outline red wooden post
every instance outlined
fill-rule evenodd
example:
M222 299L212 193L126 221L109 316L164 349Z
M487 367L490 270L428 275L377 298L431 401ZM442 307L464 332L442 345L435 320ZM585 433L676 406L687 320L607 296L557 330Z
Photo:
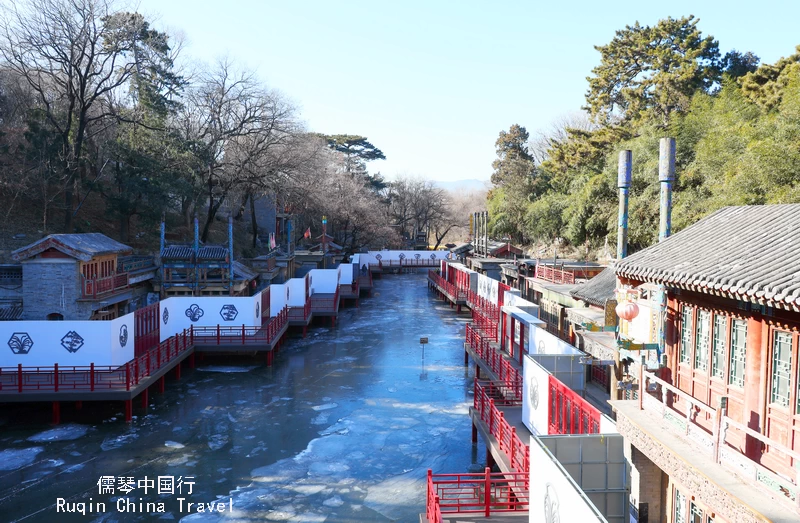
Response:
M218 323L216 331L216 342L218 346L220 343L220 326Z
M165 376L162 375L159 379L158 381L159 387L159 393L164 393L165 389Z
M190 337L190 341L191 345L194 345L194 339L193 326L190 326L189 331Z
M267 366L272 366L273 360L273 350L272 352L271 350L267 352Z
M523 365L524 348L525 330L525 324L520 321L520 330L519 361L520 365Z
M94 391L95 383L95 375L94 362L90 363L90 391Z
M511 431L511 437L510 439L512 448L510 454L510 462L511 470L513 471L517 470L515 466L516 465L515 458L516 453L515 450L515 444L514 444L516 437L516 428L512 426Z
M130 400L125 400L125 419L126 423L130 423L132 420L132 400L128 399Z
M485 501L485 517L490 517L491 488L491 478L490 474L491 470L488 466L485 469L484 503Z
M131 379L130 370L130 364L128 361L125 366L126 380L126 390L130 391L130 377Z
M242 324L241 339L242 345L245 345L245 326L246 325Z
M52 401L52 422L55 426L56 425L60 424L60 402L56 401Z
M141 395L141 407L146 410L148 406L148 389L149 388L145 387Z
M192 352L189 357L189 365L191 369L194 369L195 367L195 354L196 353Z
M54 388L55 392L58 392L59 385L58 380L58 363L54 363Z

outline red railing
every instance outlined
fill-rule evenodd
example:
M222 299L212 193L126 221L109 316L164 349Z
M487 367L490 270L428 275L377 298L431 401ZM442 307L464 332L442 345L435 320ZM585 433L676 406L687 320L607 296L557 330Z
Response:
M365 275L359 275L358 278L359 287L372 288L373 282L372 273L368 270Z
M167 339L146 353L130 361L126 364L127 370L126 389L129 391L131 386L137 385L141 380L150 376L168 363L193 346L193 342L191 333L191 329L186 329L181 333Z
M381 268L384 267L439 267L440 261L439 259L433 259L423 257L419 259L411 258L412 259L407 258L398 260L380 260Z
M559 284L574 284L574 273L543 265L536 265L535 277L541 279Z
M474 399L476 409L477 403L485 397L486 400L493 399L496 405L505 406L522 406L522 383L510 381L501 381L479 380L475 377L474 390Z
M487 425L490 434L496 438L500 450L509 458L511 471L516 472L528 473L530 466L529 447L523 443L516 432L516 428L511 426L504 417L504 413L498 410L495 401L481 385L481 382L476 382L475 387L474 410L482 421ZM527 477L525 485L527 486Z
M444 523L443 514L465 514L469 513L482 514L488 518L493 513L523 511L528 510L528 473L494 473L487 467L483 473L447 474L434 474L429 469L427 480L427 493L426 516L429 523Z
M323 313L334 313L338 311L339 299L339 289L338 286L333 296L327 295L323 297L313 295L310 297L311 309L312 312Z
M311 311L311 300L307 299L303 307L297 306L289 307L288 316L288 321L305 321L309 318Z
M447 281L434 270L429 270L428 278L453 302L461 301L465 300L466 295L465 291L457 289L455 285Z
M92 298L121 289L127 288L129 284L128 273L126 272L102 278L94 279L89 279L83 278L82 287L82 298Z
M550 397L548 420L549 427L548 434L594 434L600 432L600 426L601 412L576 392L568 387L556 378L550 374L549 379L549 399Z
M340 284L338 288L339 288L339 293L341 298L346 299L358 298L360 294L359 283L359 278L357 278L350 284Z
M114 389L129 390L143 379L151 375L192 346L190 330L185 331L168 339L141 355L120 366L72 366L26 367L21 366L0 368L0 391L7 392L48 391L81 390L89 391Z
M222 344L229 345L267 345L272 343L288 321L289 315L288 309L284 308L277 316L271 319L267 324L260 327L231 327L218 325L214 327L195 327L191 329L194 345L218 345Z
M469 323L466 327L466 341L479 358L486 363L499 380L509 382L522 384L522 375L500 351L496 349L490 344L489 340L473 327Z
M243 344L241 345L270 344L279 336L288 321L289 311L285 307L279 314L261 327L193 327L167 339L122 365L118 366L100 366L92 364L88 366L48 366L26 367L21 366L0 368L0 392L54 391L77 390L89 391L114 389L121 390L128 390L153 374L186 351L196 345Z
M466 303L471 310L475 326L494 341L497 341L498 326L500 317L500 307L471 290L466 291Z

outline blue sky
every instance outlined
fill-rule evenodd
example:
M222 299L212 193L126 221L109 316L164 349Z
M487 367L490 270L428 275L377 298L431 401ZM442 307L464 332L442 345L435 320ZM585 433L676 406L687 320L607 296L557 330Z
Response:
M675 0L665 3L635 1L591 2L571 0L530 2L440 1L344 1L336 2L276 0L139 0L140 11L157 17L157 28L183 32L186 40L185 57L209 63L224 55L257 72L265 84L282 92L297 105L309 130L330 134L344 133L365 135L386 154L388 160L371 163L370 168L391 178L404 173L433 180L488 179L495 154L494 143L499 132L518 122L533 134L560 117L580 110L587 86L586 77L600 59L593 46L610 42L616 30L638 21L649 26L666 17L693 14L701 19L699 28L719 41L722 54L733 48L756 53L766 63L791 54L800 41L796 23L800 18L800 2Z

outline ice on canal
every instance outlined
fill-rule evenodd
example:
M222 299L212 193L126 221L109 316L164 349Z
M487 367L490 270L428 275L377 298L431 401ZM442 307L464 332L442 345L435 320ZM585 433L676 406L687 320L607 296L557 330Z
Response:
M428 294L423 273L413 275L388 275L374 283L381 297L361 300L361 308L342 309L335 329L312 326L306 339L292 338L278 354L271 369L251 358L207 360L197 371L184 373L184 380L168 382L166 394L151 393L149 412L134 411L139 416L130 426L121 422L114 407L92 423L73 423L52 429L43 424L19 429L18 411L0 411L0 424L17 427L0 438L0 472L0 499L0 509L13 521L123 521L179 520L186 522L246 521L333 522L366 521L418 521L418 514L424 512L427 469L437 472L482 471L484 454L471 444L468 409L472 402L472 374L463 364L463 330L468 316L458 316ZM224 502L233 512L181 514L175 496L129 493L131 499L164 503L164 513L119 513L113 508L120 495L98 495L96 483L102 474L137 477L167 475L194 478L194 492L185 499L197 503ZM75 502L106 501L108 510L89 519L79 514L56 514L53 505L58 496ZM427 336L431 343L422 350L418 337Z

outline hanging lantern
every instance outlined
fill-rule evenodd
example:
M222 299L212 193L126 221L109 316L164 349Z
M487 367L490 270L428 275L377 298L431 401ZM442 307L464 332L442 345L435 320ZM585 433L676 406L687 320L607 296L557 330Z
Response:
M630 321L637 317L639 312L639 308L637 304L629 301L626 301L618 304L615 310L616 314L623 320Z

